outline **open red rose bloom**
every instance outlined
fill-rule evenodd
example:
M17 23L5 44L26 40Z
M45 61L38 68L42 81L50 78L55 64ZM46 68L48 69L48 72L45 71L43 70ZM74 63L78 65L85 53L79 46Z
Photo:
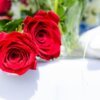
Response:
M24 21L25 26L24 27L24 32L25 32L29 35L30 35L33 40L36 40L34 41L38 48L38 56L40 56L42 58L47 60L52 59L58 57L60 53L61 37L60 32L58 27L59 17L51 11L47 13L48 12L43 11L39 11L34 17L30 17L28 16Z
M29 40L28 36L24 35L26 34L21 34L17 32L13 32L7 35L6 33L1 33L0 36L1 34L0 39L1 37L0 46L0 68L4 71L12 73L18 74L20 75L24 73L29 69L36 69L36 58L35 58L37 53L36 48L33 42L32 44Z
M61 35L58 26L59 18L55 13L51 11L47 13L47 12L40 10L42 11L37 12L34 17L27 16L24 21L24 32L22 33L16 32L12 32L8 34L4 32L1 32L0 35L0 69L6 72L12 73L20 75L24 74L24 73L30 69L36 69L36 57L39 57L45 60L49 60L55 58L57 58L60 54L61 39Z

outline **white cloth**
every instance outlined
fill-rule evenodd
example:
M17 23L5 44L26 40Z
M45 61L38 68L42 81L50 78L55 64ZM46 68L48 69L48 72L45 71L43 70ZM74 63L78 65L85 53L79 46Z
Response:
M80 37L80 42L83 48L83 50L86 50L86 54L89 56L96 57L96 58L100 58L100 26L97 27L86 32Z
M79 59L67 59L65 60L59 60L55 61L38 63L38 69L35 71L28 71L25 75L21 76L22 77L8 75L0 71L0 100L100 100L100 61L98 60Z

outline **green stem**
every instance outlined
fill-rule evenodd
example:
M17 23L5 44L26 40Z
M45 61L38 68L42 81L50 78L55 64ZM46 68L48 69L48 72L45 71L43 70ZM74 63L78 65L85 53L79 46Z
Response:
M61 24L59 22L59 26L61 34L63 34L63 32Z
M56 14L58 9L58 4L59 0L55 0L54 5L54 10ZM61 24L59 23L60 32L63 34L63 32Z
M54 5L54 10L57 14L58 6L58 0L55 0Z
M35 1L37 8L37 12L40 8L39 1L37 0L35 0Z

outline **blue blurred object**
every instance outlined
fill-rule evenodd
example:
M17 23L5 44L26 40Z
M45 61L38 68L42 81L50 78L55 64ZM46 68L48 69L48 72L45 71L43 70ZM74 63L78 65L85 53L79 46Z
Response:
M88 30L88 25L86 23L82 22L80 25L80 29L79 27L80 30L79 35L80 35L86 31Z
M85 32L97 26L90 26L84 22L81 22L79 29L81 29L79 31L79 35L81 35Z

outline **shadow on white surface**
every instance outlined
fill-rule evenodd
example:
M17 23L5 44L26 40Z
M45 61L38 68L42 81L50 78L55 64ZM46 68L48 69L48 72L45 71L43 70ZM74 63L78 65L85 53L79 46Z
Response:
M34 71L29 71L25 74L22 76L15 76L11 75L13 76L10 75L10 76L2 72L0 72L0 100L29 100L31 97L32 96L34 95L36 90L37 90L37 82L39 78L39 73L37 69L36 71L32 72ZM4 99L1 99L2 98Z
M81 95L84 95L83 100L100 100L100 60L98 59L88 59L84 61L85 65L85 67L84 65L82 69L84 81L83 82L83 88L84 86L83 90L83 94Z
M57 59L57 61L56 60L52 61L38 61L37 70L33 71L34 70L31 70L25 73L24 75L20 76L16 76L4 73L5 72L0 71L0 100L32 100L30 99L36 95L37 97L36 93L38 90L38 80L40 84L40 74L39 76L40 73L42 77L41 78L42 79L41 82L40 86L43 87L43 85L45 89L46 86L45 85L47 84L49 79L47 78L50 77L51 79L52 80L53 78L49 76L52 74L48 75L50 74L47 72L51 71L50 72L54 70L52 70L53 66L50 66L53 64L59 61ZM41 71L39 70L40 68L41 70ZM49 66L49 70L48 68ZM43 90L42 91L43 93Z
M98 59L90 59L92 60L88 60L88 62L87 66L88 70L92 71L95 70L100 70L100 60Z
M60 59L52 61L47 62L39 61L37 66L38 68L38 70L34 71L29 71L24 75L20 77L12 76L10 74L10 76L2 72L0 72L0 100L82 100L82 92L81 92L83 88L82 86L82 82L83 82L81 78L82 78L81 73L81 67L84 67L84 63L83 60L77 59L79 60L58 60Z
M46 61L40 60L37 62L37 67L44 67L52 64L57 63L62 60L59 59L55 59L55 60Z

